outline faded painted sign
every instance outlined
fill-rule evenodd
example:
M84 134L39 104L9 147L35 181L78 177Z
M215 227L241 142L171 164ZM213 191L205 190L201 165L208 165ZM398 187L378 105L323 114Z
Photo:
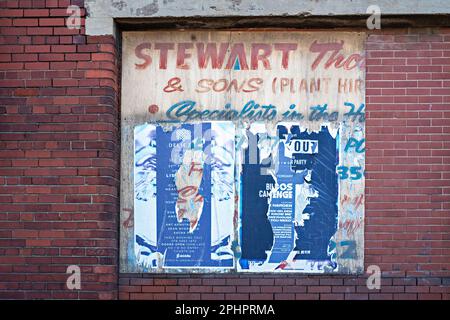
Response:
M123 32L122 105L121 268L121 272L276 272L341 273L363 272L364 246L364 177L365 137L364 34L344 32L309 32L287 30L283 31L179 31Z
M339 160L337 141L339 141L338 130L330 132L328 126L323 126L320 131L310 132L295 123L280 123L277 127L277 134L274 145L267 154L266 158L262 159L262 149L256 145L264 139L262 135L267 133L265 126L253 124L247 132L250 141L255 141L258 160L252 163L247 160L252 148L246 150L246 158L242 165L242 212L241 216L242 252L239 265L241 271L275 271L279 270L318 271L327 268L331 270L337 266L336 259L329 252L330 240L337 230L338 212L338 178L336 171Z

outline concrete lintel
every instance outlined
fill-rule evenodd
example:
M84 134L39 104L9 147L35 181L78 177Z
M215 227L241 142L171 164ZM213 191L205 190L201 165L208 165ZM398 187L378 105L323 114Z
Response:
M380 8L381 16L404 16L409 17L417 15L450 15L450 1L446 0L344 0L261 0L257 1L251 0L85 0L88 15L86 22L86 34L91 35L114 35L114 19L121 18L185 18L194 17L198 18L237 17L334 17L344 16L353 17L368 15L367 10L373 4Z

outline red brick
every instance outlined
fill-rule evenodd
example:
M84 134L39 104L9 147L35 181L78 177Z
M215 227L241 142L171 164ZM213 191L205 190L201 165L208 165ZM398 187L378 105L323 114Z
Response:
M296 296L295 294L291 293L275 293L274 295L274 299L277 300L294 300Z
M87 53L69 53L65 54L65 60L68 61L76 61L91 60L91 54Z
M225 295L223 294L216 294L204 293L202 294L201 295L201 300L225 300Z
M63 18L40 18L39 21L39 26L65 26L65 19Z
M31 246L37 246L42 247L40 246L47 247L51 245L51 241L50 240L36 239L32 239L34 240L28 239L30 240L26 240L26 246L30 247Z
M27 35L52 35L53 33L53 28L49 27L41 27L39 28L27 27Z
M345 300L368 300L368 294L358 293L360 294L352 293L347 293L349 294L345 294Z
M130 293L129 295L129 299L132 300L153 300L154 298L154 294L150 293Z
M38 19L31 19L27 18L29 19L14 19L13 21L13 25L16 26L38 26Z
M329 286L308 286L308 293L330 293L331 291L331 287Z
M296 300L319 300L319 294L302 294L295 294Z
M47 17L49 14L49 10L47 9L28 9L24 10L24 16L27 17Z
M173 293L156 293L152 295L155 300L175 300L177 296L177 294Z
M236 292L236 287L234 286L213 286L212 289L214 293L232 293Z
M234 294L235 293L231 294L227 293L226 295L225 293L225 300L248 300L249 298L249 294L246 293Z
M333 294L321 293L320 296L320 300L344 300L344 294Z
M142 286L141 288L142 292L147 292L158 293L165 292L166 290L164 286Z
M1 11L0 9L0 17L23 17L24 15L24 10L22 9L5 9L3 7Z

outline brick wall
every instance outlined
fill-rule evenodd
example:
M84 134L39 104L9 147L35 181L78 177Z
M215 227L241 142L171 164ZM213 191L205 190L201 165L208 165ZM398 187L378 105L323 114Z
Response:
M365 239L365 265L378 264L383 272L382 289L369 291L365 285L367 276L223 275L188 275L176 276L117 274L119 165L117 44L113 38L84 36L84 29L72 30L63 27L69 0L0 1L0 298L207 299L450 299L450 29L401 29L370 32L367 43L366 202ZM82 291L68 291L65 286L67 265L82 265ZM71 1L81 7L83 1Z
M0 298L100 298L109 299L117 297L117 275L118 237L117 222L118 200L118 123L116 46L113 37L85 37L84 28L71 30L65 27L66 9L70 1L25 1L1 1L0 20ZM70 291L66 289L67 265L81 265L82 291Z

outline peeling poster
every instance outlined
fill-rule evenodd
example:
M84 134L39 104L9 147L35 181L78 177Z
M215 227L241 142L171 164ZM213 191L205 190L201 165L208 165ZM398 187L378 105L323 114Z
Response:
M134 187L135 195L135 253L138 264L150 269L161 268L201 268L208 267L233 268L234 262L231 244L234 233L233 223L234 207L234 127L232 123L222 122L196 124L183 124L168 132L160 125L146 124L135 127Z
M121 161L120 272L180 272L361 273L364 265L365 92L364 34L356 32L319 32L286 30L274 31L185 31L124 32L122 52Z

